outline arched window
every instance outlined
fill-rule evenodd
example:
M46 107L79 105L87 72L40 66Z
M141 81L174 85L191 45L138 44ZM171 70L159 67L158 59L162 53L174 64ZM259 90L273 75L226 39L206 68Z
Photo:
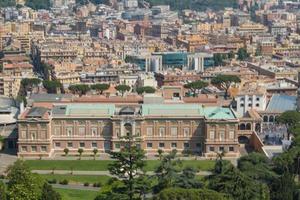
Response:
M241 125L240 123L239 129L241 130L245 130L246 128L245 124L243 122Z
M264 122L268 122L269 121L268 116L264 116L263 119Z
M274 120L274 116L270 116L269 118L269 122L274 122L275 118Z
M246 130L251 130L251 125L252 124L248 123L246 125Z

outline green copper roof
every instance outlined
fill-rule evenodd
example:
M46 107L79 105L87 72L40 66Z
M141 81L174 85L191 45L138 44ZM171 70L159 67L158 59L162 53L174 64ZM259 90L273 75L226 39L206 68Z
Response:
M191 104L146 104L142 105L142 115L145 116L173 116L171 115L178 116L201 116L203 112L203 109L201 105Z
M66 115L83 116L105 116L109 115L110 116L114 114L115 109L115 105L111 104L68 104L66 108L66 112L65 113Z
M199 116L204 116L208 119L236 119L235 115L230 108L216 107L205 107L201 105L197 104L146 104L142 105L142 115L145 116L196 116L201 117Z
M230 108L220 107L205 107L204 110L204 114L207 119L236 119L236 117L232 110Z

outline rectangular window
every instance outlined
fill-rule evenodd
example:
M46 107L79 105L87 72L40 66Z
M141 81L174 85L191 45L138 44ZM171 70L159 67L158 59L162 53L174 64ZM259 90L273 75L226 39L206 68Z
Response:
M152 146L152 143L147 143L147 148L152 148L153 144Z
M189 143L184 143L184 148L189 148L190 147Z
M140 132L141 132L140 129L136 129L135 134L136 136L140 136L141 135Z
M35 146L31 146L31 150L32 152L36 152L37 151L37 147Z
M58 142L56 142L55 145L56 148L60 148L61 146L62 145Z
M209 134L210 132L209 136L209 139L215 139L215 131L210 131Z
M164 127L160 127L159 130L159 135L160 137L164 137L165 135L165 128Z
M66 132L67 136L70 136L68 137L73 136L73 128L71 127L67 128L66 127Z
M92 142L92 148L97 148L97 143L96 142Z
M151 127L147 127L147 136L153 136L153 128Z
M177 143L171 143L171 148L177 148Z
M171 136L176 137L177 137L177 136L178 132L177 134L178 130L177 127L171 127Z
M26 139L27 137L27 131L21 131L21 138Z
M36 140L37 139L37 135L35 131L31 131L33 132L30 132L31 138L31 140Z
M190 129L188 128L184 128L183 131L184 137L189 137L190 133Z
M21 150L22 148L22 152L27 152L27 146L22 146Z
M231 130L230 132L229 130L229 139L234 139L235 136L234 137L235 133L234 135L234 131Z
M120 130L121 129L117 128L115 130L116 132L116 134L119 138L121 135L120 134Z
M234 151L234 147L229 147L229 151L233 152Z
M93 136L97 136L97 128L91 128L92 137Z
M79 127L78 131L80 136L86 135L85 134L85 127Z
M165 147L165 143L159 143L159 148L164 148Z
M197 149L201 148L202 144L201 146L201 143L196 143L196 148L199 148Z
M41 152L46 152L47 151L47 147L45 146L41 146Z
M42 131L40 132L41 138L42 139L46 139L47 137L47 132L46 131Z
M118 143L116 143L115 146L116 149L120 149L120 144Z
M84 142L80 142L80 147L83 148L85 147L85 143Z
M73 147L73 143L72 142L68 142L67 145L68 148L72 148Z
M219 148L219 152L224 152L224 147L222 146L220 147Z
M225 131L220 131L219 133L219 137L220 141L224 141L225 139Z
M209 151L214 152L214 147L210 146L212 147L209 147Z
M61 131L60 127L55 127L54 130L54 134L57 135L61 135L60 129Z

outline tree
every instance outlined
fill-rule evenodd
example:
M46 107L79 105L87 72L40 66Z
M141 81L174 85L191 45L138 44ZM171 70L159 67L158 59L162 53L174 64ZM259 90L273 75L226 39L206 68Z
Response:
M9 166L7 170L8 188L8 199L21 200L39 200L41 193L43 182L38 176L32 174L28 166L21 160L17 160L13 165Z
M235 58L235 53L232 51L231 50L228 54L228 58L231 59Z
M231 199L227 197L227 195L211 190L207 189L192 189L174 188L169 188L163 190L152 199L157 200L173 200L178 199L187 200L228 200Z
M69 152L69 149L67 148L64 149L65 156L67 156Z
M33 87L37 87L41 82L41 80L37 78L25 78L21 80L21 86L22 86L21 90L21 94L22 96L26 96L28 91L32 91Z
M140 148L136 145L140 142L133 136L129 135L121 138L121 143L122 149L118 152L110 152L111 158L116 161L109 165L109 170L111 174L118 177L122 182L126 186L125 193L128 197L129 200L136 198L134 197L140 194L138 187L137 189L138 178L142 176L141 172L145 165L145 151Z
M155 174L158 180L158 184L154 187L154 191L155 193L159 192L164 189L167 188L173 187L176 180L180 171L181 171L180 168L182 163L181 162L179 159L175 159L176 157L177 152L178 151L174 150L173 151L163 157L160 164L155 171Z
M78 84L76 85L70 85L68 89L74 94L78 94L80 96L85 95L90 89L91 88L87 85L83 84Z
M41 200L60 200L62 199L59 193L54 190L53 190L52 186L47 183L44 183L42 190Z
M82 153L85 151L81 148L78 149L79 156L79 160L81 160L82 154Z
M43 86L47 91L47 93L53 94L51 93L55 94L57 93L57 89L60 88L61 88L62 85L59 81L55 80L49 81L51 80L44 80L43 82Z
M91 88L92 89L97 91L98 93L103 94L103 91L107 90L108 88L109 90L110 85L108 84L94 84L96 85L92 85Z
M136 89L136 90L138 94L149 93L155 93L156 89L150 86L144 86L146 87L141 87Z
M224 59L222 55L223 54L218 53L213 55L214 65L217 66L222 66L224 62L223 59Z
M94 160L96 160L96 156L98 152L98 149L95 148L94 150L93 148Z
M247 49L243 48L239 48L237 54L238 55L238 59L242 61L246 60L249 56L248 52L247 54Z
M234 75L218 75L212 79L211 82L212 84L225 90L225 93L224 98L227 99L228 95L228 91L231 86L235 83L240 83L241 81L239 77Z
M194 168L190 167L187 167L183 169L182 173L179 174L176 179L173 185L173 187L176 187L188 189L198 189L202 187L203 185L203 184L200 180L196 178L196 174L197 172Z
M50 0L26 0L25 3L26 6L31 8L35 10L44 9L49 10L50 8Z
M5 7L11 7L16 6L16 1L14 0L1 0L0 3L0 8ZM1 56L0 58L1 60Z
M1 181L0 182L0 200L6 200L7 199L6 194L7 193L6 189L6 185Z
M157 151L159 158L159 160L162 160L162 156L164 152L162 149L158 149Z
M259 184L255 184L255 182L241 172L232 165L230 164L225 167L221 173L217 174L216 173L208 177L207 180L209 180L209 186L208 184L209 189L213 189L213 190L227 194L229 194L233 199L238 200L261 200L260 196L262 196L259 191L259 187L256 186Z
M124 94L126 91L130 91L131 87L127 85L119 85L115 87L116 90L120 92L121 92L122 96L124 96Z
M300 113L297 111L287 111L283 113L278 117L277 118L277 122L281 123L286 125L288 130L288 138L290 138L290 135L292 131L295 131L296 126L300 121Z
M198 96L197 95L197 92L196 91L208 86L208 83L200 80L198 81L192 82L184 85L184 87L188 89L192 92L194 97Z
M259 153L251 153L249 154L241 157L238 161L238 163L237 168L246 175L255 180L260 182L269 184L274 181L277 177L276 172L272 171L271 164L270 160L264 155Z

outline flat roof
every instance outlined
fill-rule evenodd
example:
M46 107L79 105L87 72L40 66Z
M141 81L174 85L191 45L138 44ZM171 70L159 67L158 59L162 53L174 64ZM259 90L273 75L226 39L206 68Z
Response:
M54 116L56 115L75 116L92 116L90 117L97 116L112 116L114 113L115 109L115 105L111 104L88 104L84 103L76 104L71 103L73 104L62 105L58 105L54 106L53 111L54 112L52 112Z
M296 104L297 98L296 96L282 95L278 94L274 94L271 98L267 107L266 111L271 112L275 112L282 113L286 111L292 110L296 110L297 106Z

